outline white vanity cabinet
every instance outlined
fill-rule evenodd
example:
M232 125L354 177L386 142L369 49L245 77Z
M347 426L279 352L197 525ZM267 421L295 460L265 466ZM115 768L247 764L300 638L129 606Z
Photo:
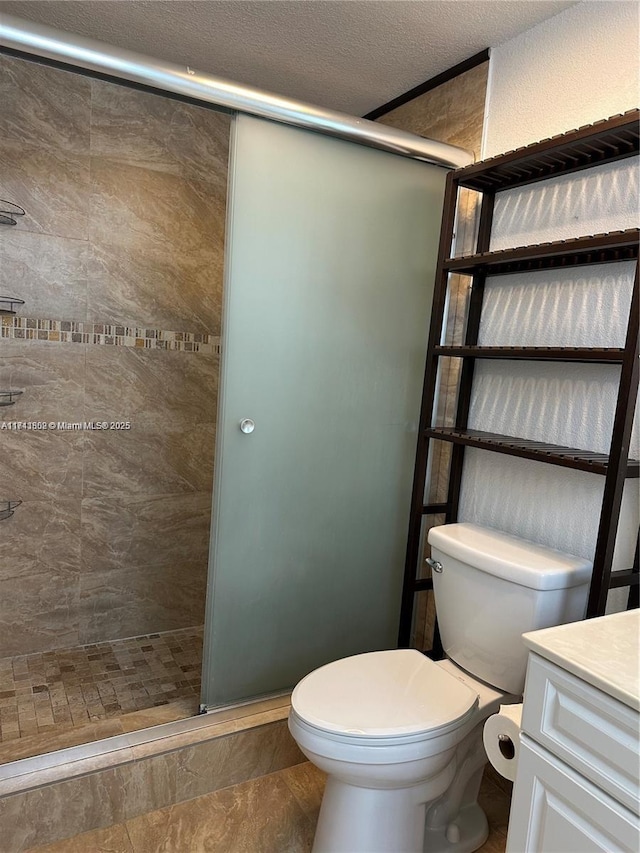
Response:
M596 851L637 853L640 848L639 789L639 738L638 643L640 636L639 613L635 611L527 634L523 638L531 650L524 699L520 751L509 822L507 853L590 853Z

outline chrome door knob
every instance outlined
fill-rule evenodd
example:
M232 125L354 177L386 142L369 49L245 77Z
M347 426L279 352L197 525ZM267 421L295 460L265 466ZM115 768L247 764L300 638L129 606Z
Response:
M249 418L245 418L240 421L239 427L241 431L245 434L249 434L253 432L255 428L255 424L253 420Z

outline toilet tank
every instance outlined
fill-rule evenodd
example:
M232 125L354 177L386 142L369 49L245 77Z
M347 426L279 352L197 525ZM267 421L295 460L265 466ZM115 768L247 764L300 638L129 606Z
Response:
M584 619L592 567L591 562L496 530L469 523L455 523L432 528L428 535L432 557L442 565L442 572L433 571L434 594L439 628L445 653L462 668L490 685L514 694L523 693L527 658L527 651L521 639L522 633Z

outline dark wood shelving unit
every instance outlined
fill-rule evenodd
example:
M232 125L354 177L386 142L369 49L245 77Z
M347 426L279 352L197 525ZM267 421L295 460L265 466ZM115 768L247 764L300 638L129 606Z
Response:
M640 476L640 461L627 458L638 385L638 330L640 310L638 271L639 228L540 244L489 251L495 198L499 192L613 162L638 154L640 147L640 111L634 110L449 173L447 180L424 383L420 426L414 478L399 640L400 647L410 645L415 594L432 588L432 579L418 577L421 558L423 517L440 513L448 524L457 519L465 446L601 475L605 480L587 612L587 618L604 614L609 589L629 587L628 607L638 607L640 593L638 547L632 567L611 573L624 481ZM500 435L467 428L475 365L477 359L495 359L620 365L620 379L609 454L598 453L587 449L562 447L516 436ZM636 269L625 347L477 346L486 277L556 268L589 266L622 261L635 261ZM450 257L460 187L481 193L480 219L474 255ZM464 343L447 347L441 343L451 273L472 277ZM440 362L447 357L462 360L455 425L450 427L433 425ZM445 502L424 504L429 448L435 440L452 444L448 494ZM435 658L442 652L436 623L432 654Z

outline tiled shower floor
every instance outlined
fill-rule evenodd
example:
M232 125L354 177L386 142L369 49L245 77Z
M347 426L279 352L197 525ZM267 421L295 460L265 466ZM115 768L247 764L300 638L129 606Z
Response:
M200 690L203 628L196 627L181 630L35 654L0 659L0 763L70 745L189 716L197 712Z

